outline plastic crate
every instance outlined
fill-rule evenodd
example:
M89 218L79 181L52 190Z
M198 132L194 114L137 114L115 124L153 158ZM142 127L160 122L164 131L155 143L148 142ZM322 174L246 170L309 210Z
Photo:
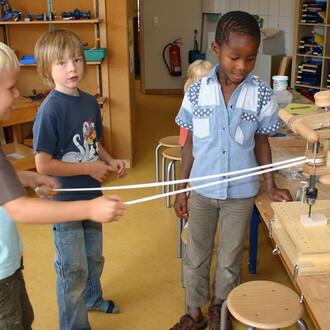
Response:
M36 64L35 58L34 55L26 55L28 56L23 56L21 60L20 61L21 64Z
M91 49L93 50L88 49L84 49L84 50L86 61L100 61L105 57L106 53L106 49L104 48L101 48L97 49Z

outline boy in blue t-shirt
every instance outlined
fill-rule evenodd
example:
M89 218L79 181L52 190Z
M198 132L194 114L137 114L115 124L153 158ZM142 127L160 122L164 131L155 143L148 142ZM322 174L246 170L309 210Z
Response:
M38 172L56 177L63 188L91 188L100 187L110 171L116 172L117 177L124 177L126 173L124 164L121 160L113 158L104 148L99 141L103 134L100 109L95 97L82 91L78 87L84 76L86 63L82 43L76 34L69 30L63 29L57 29L44 34L37 42L35 48L35 54L38 70L43 81L53 88L42 104L35 117L33 129L33 141L36 164ZM55 268L57 275L57 295L60 329L90 329L88 318L88 311L98 310L107 313L119 313L119 307L111 300L103 300L100 279L104 263L102 252L102 225L87 221L53 224L53 234L55 249ZM102 194L100 190L86 193L69 193L56 195L55 199L64 201L83 200L92 200Z
M0 329L30 329L34 318L32 307L27 294L22 273L22 245L15 222L36 224L49 223L59 223L67 221L76 221L86 219L92 219L99 222L106 222L118 220L120 216L124 214L126 206L119 202L118 197L114 196L101 197L90 201L82 201L66 203L62 202L43 201L39 199L27 197L23 186L34 189L39 186L44 185L49 189L49 199L57 194L50 191L60 187L56 179L33 172L25 171L15 171L11 164L6 157L0 145L0 255ZM6 45L0 42L0 120L7 120L10 115L11 107L19 94L16 85L20 66L15 53Z
M253 77L249 74L254 68L260 41L260 30L257 22L251 14L234 10L223 15L217 25L215 40L212 44L213 54L219 58L219 63L208 76L194 83L186 93L176 121L182 127L187 128L189 132L183 151L180 179L192 178L236 171L271 163L271 152L267 135L277 130L281 127L277 113L278 109L273 91L267 84ZM195 190L191 193L188 213L186 193L177 194L175 205L177 216L189 220L187 247L183 265L184 280L186 291L186 302L189 310L172 329L205 329L208 323L201 311L201 307L209 302L210 298L209 276L215 235L218 223L220 224L220 237L217 256L217 263L213 286L214 295L209 308L210 329L219 329L221 305L233 288L238 284L245 242L254 204L254 198L260 187L259 178L255 176ZM293 199L287 190L277 189L272 172L263 175L270 198L279 201L288 201ZM207 183L207 181L189 183L193 187ZM184 189L186 184L179 184L179 189Z

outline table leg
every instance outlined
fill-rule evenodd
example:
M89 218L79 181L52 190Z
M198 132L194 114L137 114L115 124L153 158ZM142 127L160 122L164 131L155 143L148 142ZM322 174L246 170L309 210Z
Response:
M250 235L249 242L250 240L249 253L249 263L248 261L249 267L249 274L256 274L257 262L258 237L258 231L259 227L258 226L260 222L259 213L256 207L254 205L254 207L251 219L250 228Z

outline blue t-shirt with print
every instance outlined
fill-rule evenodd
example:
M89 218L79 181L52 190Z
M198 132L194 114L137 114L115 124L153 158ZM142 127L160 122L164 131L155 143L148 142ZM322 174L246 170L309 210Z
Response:
M248 75L234 91L227 105L225 103L220 84L217 77L219 65L212 69L209 75L192 84L185 95L179 112L176 118L176 123L182 127L193 131L193 154L194 160L190 174L190 178L194 178L236 171L258 166L254 152L255 142L254 138L255 134L268 134L278 130L281 126L278 114L278 107L272 90L265 82ZM196 189L197 193L210 198L224 199L229 198L245 198L255 196L258 192L260 185L258 175L203 188ZM192 187L206 184L219 179L206 180L189 182Z
M55 159L65 162L72 162L76 163L89 162L99 160L98 147L98 141L103 135L102 123L100 110L96 99L91 95L79 90L79 96L73 96L62 93L53 89L43 102L34 119L33 134L33 142L34 154L40 152L44 152L50 155ZM92 188L102 186L99 182L88 175L80 175L67 177L55 176L62 188ZM102 191L95 191L86 193L82 192L78 193L60 193L54 199L63 201L74 200L88 200L102 195Z

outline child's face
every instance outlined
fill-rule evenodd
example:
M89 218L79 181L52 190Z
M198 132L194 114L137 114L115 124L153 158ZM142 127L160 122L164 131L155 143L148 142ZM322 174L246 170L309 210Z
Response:
M78 86L84 76L84 66L82 56L78 55L71 57L69 51L65 50L64 54L62 59L55 60L52 64L51 70L51 74L55 84L55 89L63 93L70 95L77 96L78 94Z
M10 115L11 108L15 100L20 94L16 87L16 83L18 78L18 73L15 67L11 67L9 70L6 66L2 70L0 81L0 120L7 120Z
M219 66L218 77L220 82L240 84L244 79L253 69L255 65L259 44L258 40L256 37L246 34L230 33L228 44L224 43L220 46L214 42L212 44L213 54L219 58Z

